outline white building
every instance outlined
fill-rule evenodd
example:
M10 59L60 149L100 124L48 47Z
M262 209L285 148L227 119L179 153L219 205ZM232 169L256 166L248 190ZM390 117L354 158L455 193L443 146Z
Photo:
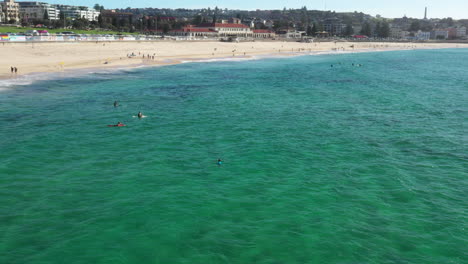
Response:
M324 31L328 32L331 35L341 35L345 33L346 29L346 24L336 23L338 24L324 24L323 27L324 27Z
M41 2L18 2L20 6L20 16L21 20L25 21L29 21L39 19L41 20L46 18L46 17L50 20L59 20L60 18L59 13L61 12L56 8L49 4Z
M277 36L281 38L294 39L300 39L307 33L304 31L297 31L296 29L292 28L282 28L284 29L279 29L277 32Z
M415 39L417 40L421 40L426 41L430 39L431 35L431 33L429 32L424 32L420 30L415 34Z
M448 39L449 35L449 31L444 29L438 29L440 30L436 30L432 32L431 37L431 38L436 39Z
M456 37L459 38L466 38L467 34L467 28L463 26L457 28Z
M271 20L266 20L265 19L264 24L267 28L271 30L273 28L274 24L275 23Z
M218 36L221 37L248 37L252 36L252 30L247 26L243 24L225 23L206 23L196 26L196 28L210 30L218 32Z
M277 35L272 31L270 30L258 29L254 29L253 32L253 38L265 38L263 39L269 38L273 38Z
M65 18L69 18L73 20L78 18L82 18L87 20L90 21L97 21L99 16L100 12L94 9L86 7L80 6L58 5L54 5L60 12L64 14Z
M403 30L401 28L397 27L391 27L390 30L390 38L397 39L399 39L404 38L403 34Z
M13 21L18 22L19 20L19 5L17 2L16 4L14 0L4 0L4 2L0 3L1 11L2 9L4 14L3 16L6 23L10 22L8 21Z

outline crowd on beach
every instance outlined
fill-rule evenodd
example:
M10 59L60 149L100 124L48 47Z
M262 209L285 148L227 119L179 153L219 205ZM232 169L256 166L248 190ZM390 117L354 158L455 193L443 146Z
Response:
M141 54L141 52L138 52L138 56L142 56L143 59L146 59L155 60L156 54L157 53L153 53L153 55L149 54ZM127 58L131 59L132 58L137 57L137 56L133 51L131 54L127 54Z

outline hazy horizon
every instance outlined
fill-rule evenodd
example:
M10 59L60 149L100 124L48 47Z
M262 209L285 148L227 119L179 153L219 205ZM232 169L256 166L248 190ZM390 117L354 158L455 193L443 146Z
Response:
M117 0L71 0L67 1L61 0L46 0L45 2L56 4L82 5L91 7L98 3L106 8L125 8L129 7L134 8L178 8L197 9L217 6L223 8L245 10L273 10L287 8L297 9L305 6L310 10L323 10L341 12L361 12L375 16L380 15L387 18L396 18L405 16L415 18L424 18L424 8L428 6L428 18L440 18L451 17L455 19L468 19L468 1L464 0L448 0L443 2L434 0L415 0L411 1L403 0L395 0L391 2L370 0L356 0L351 3L347 1L337 0L302 1L296 0L284 1L274 0L268 1L264 0L256 1L252 1L240 0L234 3L226 0L208 0L204 1L184 0L175 0L165 3L154 1L135 0L131 1Z

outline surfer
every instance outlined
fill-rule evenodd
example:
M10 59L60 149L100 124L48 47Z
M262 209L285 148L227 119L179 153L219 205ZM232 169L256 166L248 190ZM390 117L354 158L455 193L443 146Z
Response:
M137 116L139 117L137 118L142 118L143 116L143 115L140 111Z
M115 125L108 125L108 127L121 127L126 126L126 125L120 122L119 122Z

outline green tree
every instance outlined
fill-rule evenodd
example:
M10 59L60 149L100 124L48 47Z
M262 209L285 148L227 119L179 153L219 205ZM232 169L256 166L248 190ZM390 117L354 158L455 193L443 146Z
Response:
M216 6L214 10L213 18L213 22L211 23L216 23L217 21L218 7Z
M116 17L112 17L112 24L116 29L118 26L118 22Z
M60 25L64 27L65 29L66 27L66 19L65 14L64 12L60 12L59 15L59 17Z
M83 18L78 18L74 20L72 26L74 27L72 28L79 29L86 29L89 25L89 21Z
M346 26L345 31L345 36L352 36L354 34L354 30L351 24L349 22Z
M312 30L311 35L314 36L317 34L317 24L314 22L312 26Z
M388 38L390 35L390 27L388 22L386 21L385 21L381 24L380 33L380 37L384 38Z
M103 19L101 14L99 14L98 19L98 23L99 27L101 27L102 29L103 25Z
M104 10L104 6L96 3L93 7L94 9L100 11Z
M120 28L124 28L128 26L128 20L122 18L122 19L119 20L119 26Z
M364 23L361 30L360 34L367 36L371 36L372 32L371 26L368 22L364 22Z
M312 36L313 34L313 26L310 26L310 24L307 28L306 32L307 36Z
M201 24L202 20L202 16L200 15L196 15L198 16L195 16L192 22L194 25L197 25Z
M420 30L421 28L420 23L417 19L416 21L413 21L410 26L409 29L409 31L415 31L413 32Z
M375 26L374 35L377 37L381 37L381 23L382 22L378 21Z
M316 34L318 32L322 32L324 31L324 27L322 23L315 24L314 22L315 26L314 26Z
M49 20L49 17L47 9L44 13L44 17L43 17L45 21Z
M169 24L163 24L162 29L165 34L171 30L169 29L171 29Z

